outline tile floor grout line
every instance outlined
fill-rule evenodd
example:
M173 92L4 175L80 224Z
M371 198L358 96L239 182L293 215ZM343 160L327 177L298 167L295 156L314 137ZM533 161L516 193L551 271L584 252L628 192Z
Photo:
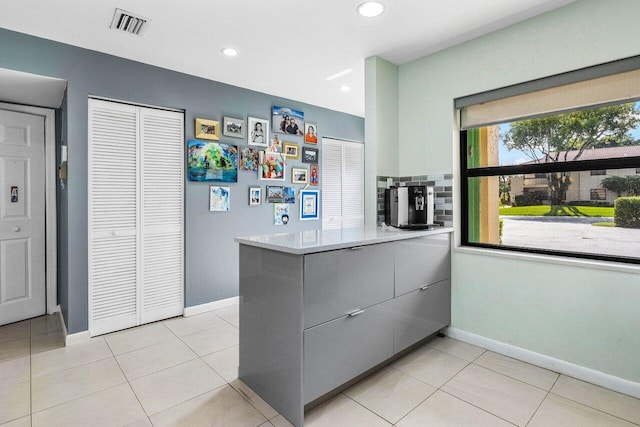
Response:
M393 425L394 424L372 410L368 408L359 402L347 395L343 392L342 392L335 396L343 395L347 398L363 408L377 417L381 419L391 425ZM334 399L336 397L334 397L330 399ZM328 402L330 401L332 400L328 400Z
M391 423L395 426L399 423L411 413L435 394L439 389L440 388L436 388L436 389L409 411L397 421L395 423Z
M629 423L633 425L637 425L640 426L640 424L634 422L611 413L594 407L565 396L549 391L549 394L551 394L578 404L593 410L610 416ZM630 397L635 399L634 397L622 394L624 396ZM608 389L604 388L607 390L614 391L609 389Z
M513 377L512 376L495 370L481 365L476 364L475 362L471 362L472 365L482 368L486 369L497 374L501 375L519 382L523 384L531 386L537 389L546 392L551 391L529 383L520 379ZM547 371L555 373L559 376L561 374L551 371L547 370ZM537 365L530 364L529 365L533 366L538 367ZM527 362L523 362L521 363L526 363L528 364ZM555 382L554 380L554 384L555 386ZM545 368L540 368L543 369ZM557 382L557 377L556 380Z
M560 377L560 373L550 388L545 395L545 396L538 405L534 411L525 425L525 427L529 425L539 410L542 405L548 397L551 392L551 390L555 385Z
M504 418L485 409L480 407L473 403L469 402L466 400L460 397L448 392L444 390L438 389L442 392L458 400L476 408L477 409L492 416L493 416L510 424L517 427L517 424L507 420Z

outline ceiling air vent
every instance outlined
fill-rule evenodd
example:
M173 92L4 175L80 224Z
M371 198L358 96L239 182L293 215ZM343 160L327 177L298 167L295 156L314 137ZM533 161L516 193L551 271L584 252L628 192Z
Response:
M128 12L118 8L116 8L110 28L113 29L141 36L144 36L151 22L149 19L139 16L134 15Z

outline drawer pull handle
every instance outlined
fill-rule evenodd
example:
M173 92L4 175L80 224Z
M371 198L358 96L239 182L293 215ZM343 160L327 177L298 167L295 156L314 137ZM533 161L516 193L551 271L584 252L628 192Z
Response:
M420 290L423 291L424 291L430 288L431 285L425 285L421 287Z
M349 249L354 251L359 250L364 248L364 246L356 246L354 247L350 247Z
M359 309L357 310L355 310L349 313L348 312L348 317L354 317L360 314L364 313L365 310Z

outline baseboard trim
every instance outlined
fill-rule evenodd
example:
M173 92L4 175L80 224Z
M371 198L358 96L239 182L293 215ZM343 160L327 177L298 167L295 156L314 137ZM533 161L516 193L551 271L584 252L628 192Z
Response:
M446 331L446 335L452 338L482 347L497 353L510 357L581 380L607 388L640 399L640 383L631 381L555 358L488 338L455 328L448 327Z
M63 334L63 337L65 340L66 343L66 338L68 334L67 330L62 313L60 305L58 305L56 309L57 313L58 313L59 321L61 326L61 330Z
M200 314L214 310L225 308L239 303L239 296L235 296L237 297L233 297L208 303L198 305L190 307L185 307L184 312L184 316L187 317Z
M82 332L66 335L65 342L65 346L69 346L80 343L89 341L91 338L89 331L84 331Z

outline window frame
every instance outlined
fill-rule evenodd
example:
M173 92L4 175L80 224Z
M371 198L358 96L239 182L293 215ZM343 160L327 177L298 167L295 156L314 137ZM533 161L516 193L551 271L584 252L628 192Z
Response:
M609 255L534 248L530 248L473 242L469 242L469 178L521 175L540 173L575 172L606 169L611 170L630 168L637 168L640 163L640 156L619 158L588 160L579 160L563 162L542 163L468 168L467 155L467 130L460 130L461 195L461 246L517 252L555 256L563 256L572 258L640 264L640 258L633 258Z

